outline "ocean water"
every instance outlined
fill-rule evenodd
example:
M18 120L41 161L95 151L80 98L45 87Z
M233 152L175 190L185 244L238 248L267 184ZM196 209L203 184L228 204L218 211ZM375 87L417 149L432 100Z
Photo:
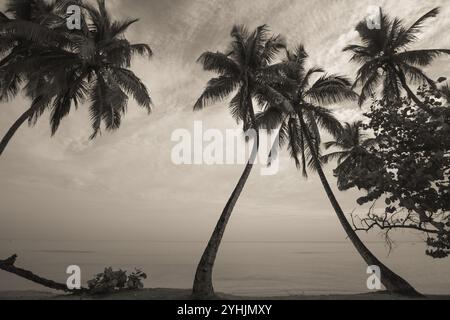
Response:
M217 291L241 295L272 296L306 294L360 293L368 291L366 284L368 277L365 264L348 242L224 242L216 264L214 283ZM149 275L145 285L150 288L190 288L197 263L204 247L200 242L94 241L0 241L0 257L5 258L16 252L19 256L17 266L30 270L39 275L64 283L67 277L66 270L69 265L77 265L81 267L83 284L107 266L133 271L135 267L141 269ZM391 254L382 242L372 242L367 244L379 258L422 292L429 294L450 294L450 259L434 260L425 256L423 243L399 242ZM43 290L43 288L13 275L0 271L0 291L21 290Z

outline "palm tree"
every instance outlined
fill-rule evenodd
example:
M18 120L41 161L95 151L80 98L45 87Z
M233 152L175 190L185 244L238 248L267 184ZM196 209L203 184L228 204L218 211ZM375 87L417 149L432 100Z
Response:
M353 123L345 123L342 130L337 133L334 141L331 141L324 144L326 150L334 149L334 151L319 158L323 164L327 164L334 160L337 160L337 167L334 172L336 177L338 178L338 186L340 190L344 190L348 182L347 178L349 173L358 168L375 168L379 160L370 154L369 149L376 145L376 139L368 137L368 135L363 132L363 124L361 120Z
M43 44L36 44L34 39L24 39L19 32L15 47L9 49L10 53L2 65L2 75L0 79L2 98L9 98L17 94L21 83L25 80L24 91L33 101L31 106L13 125L0 143L0 155L2 154L10 140L21 125L28 119L32 125L49 108L51 112L50 120L52 135L56 133L63 118L70 113L72 104L76 106L87 98L90 102L90 115L94 134L89 138L93 139L100 133L102 122L108 130L114 130L120 127L122 117L126 112L129 95L133 96L137 103L150 112L152 102L147 89L138 77L129 69L132 57L137 54L151 56L152 52L148 44L130 44L123 35L130 26L139 20L113 21L106 7L104 0L97 0L97 8L88 3L83 5L86 14L82 31L62 35L62 41L56 41L52 38ZM25 1L14 0L9 3L14 5L15 20L14 35L21 26L38 25L47 27L48 19L33 21L23 21L18 12L35 9L35 0ZM15 50L22 50L27 47L26 54L13 55ZM61 33L50 28L50 35ZM32 13L31 17L42 16ZM60 0L67 5L71 2ZM60 27L56 22L55 29ZM7 22L5 28L9 28Z
M265 74L270 68L270 64L284 44L283 40L278 36L269 36L267 25L259 26L254 32L249 33L244 26L234 26L231 33L232 40L228 53L214 52L204 52L199 59L206 71L217 72L219 76L210 80L203 93L194 106L194 110L201 110L208 104L224 99L236 91L238 92L232 99L229 105L231 114L238 122L242 122L244 131L252 128L257 132L252 154L245 169L223 211L199 263L196 273L193 288L193 294L196 298L205 299L215 296L212 281L213 269L218 251L228 222L235 206L251 173L259 146L259 133L256 125L255 112L252 99L258 95L265 95L267 100L275 101L279 96L267 82Z
M362 65L358 71L354 86L362 86L359 102L361 106L370 96L374 95L381 81L383 82L383 97L398 100L401 95L402 87L407 93L408 97L414 101L417 105L426 108L408 85L408 81L426 83L435 88L435 83L423 72L421 68L428 66L438 57L443 54L450 54L450 49L435 49L413 50L408 49L419 39L418 35L427 20L437 16L441 10L437 7L424 15L408 28L404 26L404 21L397 18L392 20L381 12L381 23L379 29L369 29L365 21L360 22L356 28L361 38L362 45L349 45L343 50L353 52L351 60Z
M67 40L62 33L58 33L57 29L62 23L63 19L55 13L61 8L56 6L56 3L50 4L42 0L29 1L17 0L10 0L7 4L6 12L12 15L11 19L4 13L0 13L0 31L2 35L0 39L0 101L7 101L13 98L19 93L21 85L31 74L32 70L26 68L22 65L27 58L33 57L39 57L42 51L50 49L56 43L66 44ZM31 107L20 117L7 133L0 143L0 156L16 131L26 120L31 118L34 112ZM21 66L20 71L19 68L10 68L11 65Z
M303 168L303 174L307 176L306 164L309 157L309 167L317 172L327 195L347 235L357 250L369 266L375 265L380 267L382 274L382 282L390 292L412 295L418 294L412 286L381 263L370 251L359 238L347 219L333 192L323 171L319 156L321 138L319 128L323 129L334 135L338 135L343 129L338 120L333 116L332 112L322 106L327 104L334 103L349 99L356 100L358 96L352 91L350 81L343 77L335 75L323 75L310 86L311 76L316 73L323 73L323 69L317 68L306 70L305 61L308 56L303 46L299 46L294 54L288 52L287 59L281 69L289 80L294 85L285 87L284 96L293 105L293 110L287 114L278 107L267 104L267 109L258 118L261 124L270 129L276 128L276 123L280 129L279 134L281 143L288 143L288 149L297 166Z

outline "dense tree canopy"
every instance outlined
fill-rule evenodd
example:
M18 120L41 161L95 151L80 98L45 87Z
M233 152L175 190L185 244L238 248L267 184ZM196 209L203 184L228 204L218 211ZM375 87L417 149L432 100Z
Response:
M365 163L360 163L345 171L337 170L341 189L345 190L354 187L366 190L367 195L357 200L359 204L370 203L379 200L385 201L386 206L383 213L372 208L367 217L362 219L360 229L369 230L377 227L388 232L394 229L412 229L426 233L429 249L426 253L436 258L447 257L450 253L450 189L449 179L450 171L450 108L440 92L425 85L419 88L417 95L433 110L440 116L431 116L405 97L396 103L379 100L374 101L367 115L369 121L365 128L374 133L376 144L366 149L372 159L370 167Z

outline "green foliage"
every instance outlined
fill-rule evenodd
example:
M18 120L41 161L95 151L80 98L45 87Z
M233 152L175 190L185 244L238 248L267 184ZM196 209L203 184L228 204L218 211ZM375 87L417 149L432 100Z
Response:
M127 275L127 272L122 270L114 271L111 267L105 269L103 273L97 274L94 279L88 281L89 292L93 294L107 294L122 290L136 290L144 288L143 280L147 279L147 275L142 271L137 269L129 275Z

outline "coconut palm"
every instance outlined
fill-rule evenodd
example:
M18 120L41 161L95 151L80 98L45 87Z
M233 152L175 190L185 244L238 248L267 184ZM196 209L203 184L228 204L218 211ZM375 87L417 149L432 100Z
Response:
M229 104L230 111L233 117L240 123L242 122L244 131L253 128L256 133L252 154L246 167L223 211L199 263L196 273L193 288L193 293L196 298L211 298L214 294L212 279L213 269L218 251L228 222L235 206L243 190L254 164L259 146L259 135L255 117L255 111L252 99L257 95L264 95L269 101L276 101L279 95L268 83L266 74L270 68L270 64L284 44L283 40L278 36L270 36L266 25L262 25L250 34L244 26L234 26L231 33L232 41L229 49L226 53L216 52L204 52L199 59L205 70L217 73L219 76L210 80L202 94L194 106L194 110L201 110L207 105L224 99L233 93L237 92Z
M30 78L33 71L25 67L25 61L29 58L33 57L37 58L44 52L48 52L52 48L56 48L56 44L65 45L68 39L56 29L64 23L64 19L57 14L61 8L54 3L50 4L42 0L27 1L21 0L11 0L7 2L6 13L0 13L0 31L2 36L0 39L0 101L7 101L13 98L19 93L21 86L26 79ZM27 119L31 119L35 113L34 108L30 108L23 113L6 134L0 143L0 155L2 154L8 143L16 131ZM46 77L43 72L40 77L35 77L35 79L40 79L39 83L32 85L29 81L30 87L37 87ZM39 67L43 66L40 62L35 64ZM38 104L36 99L32 105Z
M360 239L348 221L340 205L337 200L323 171L319 156L320 150L320 128L334 135L339 135L343 129L340 123L333 115L331 111L323 107L325 104L335 103L345 100L357 100L357 95L352 91L350 81L344 77L335 75L323 75L323 70L319 68L305 69L305 61L308 56L303 46L299 46L293 54L288 52L287 59L284 63L284 68L280 68L285 75L295 85L285 86L286 91L281 91L287 100L291 103L293 110L288 113L284 112L277 106L271 106L269 102L265 111L257 117L260 123L269 129L280 128L279 134L281 143L287 143L291 155L298 167L302 167L304 176L307 176L307 163L310 158L309 167L317 172L327 195L346 233L354 246L369 266L375 265L380 267L382 272L382 281L386 288L392 292L411 295L417 294L414 288L380 262L370 251ZM322 74L316 81L311 84L311 78L314 73Z
M348 182L346 178L348 177L348 173L360 167L366 168L375 168L378 162L376 158L371 155L369 149L376 145L376 139L368 137L368 135L363 132L363 124L361 120L353 123L345 123L342 130L335 135L335 140L325 143L324 146L326 150L333 149L334 151L319 158L324 165L336 160L337 162L337 167L335 170L335 175L338 179L338 186L340 190L343 190Z
M134 97L138 104L150 112L152 102L147 89L138 77L129 69L132 57L137 54L151 57L152 51L147 44L130 44L124 36L125 31L138 20L113 21L106 7L104 0L98 0L96 7L90 4L84 4L85 16L82 31L62 35L61 42L51 38L42 44L36 44L36 39L25 39L29 48L26 55L6 56L7 61L1 66L2 74L0 78L1 90L4 98L16 95L22 82L27 81L23 87L27 96L33 100L31 106L13 125L0 143L0 155L2 154L13 135L27 119L33 125L46 109L51 111L50 121L53 136L58 129L62 119L70 113L72 105L77 106L88 97L90 104L90 114L93 130L91 140L100 134L102 122L108 130L114 130L119 128L127 106L129 96ZM11 3L27 3L29 11L35 9L35 1L11 1ZM11 53L22 47L23 37L18 35L16 47L10 49ZM20 27L23 19L16 12L23 12L15 9L15 22ZM48 27L38 20L36 21L24 21L25 25L36 24ZM49 27L51 36L61 33ZM68 5L69 1L61 1Z
M444 54L450 54L450 49L434 49L410 50L410 47L418 41L418 36L425 22L429 19L438 16L440 8L435 8L424 15L409 27L405 27L405 22L399 18L391 19L380 10L380 28L369 29L366 21L360 22L356 28L363 45L349 45L343 50L352 52L352 61L362 65L358 71L354 86L362 86L359 102L361 106L369 97L375 94L378 87L382 81L383 89L383 94L385 98L398 100L401 95L402 87L407 93L408 97L414 101L418 106L424 105L410 88L408 83L427 83L434 88L435 83L423 72L422 68L429 66L436 58Z
M6 100L17 95L21 85L25 79L23 72L16 72L11 68L4 68L9 64L15 63L18 65L24 62L27 58L39 56L43 51L48 50L65 47L69 44L68 31L66 27L65 12L67 6L73 3L79 3L79 0L59 0L52 2L48 2L44 0L9 0L7 4L5 13L0 12L0 66L3 72L2 73L0 92L0 100ZM32 71L26 70L28 76Z

